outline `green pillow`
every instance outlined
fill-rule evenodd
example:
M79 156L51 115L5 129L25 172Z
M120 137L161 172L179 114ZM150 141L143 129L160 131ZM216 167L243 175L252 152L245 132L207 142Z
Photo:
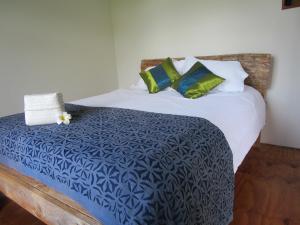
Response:
M185 97L188 98L194 99L202 96L206 94L211 90L223 82L225 79L214 74L209 70L202 64L200 62L196 62L191 69L173 84L173 88L175 89Z
M172 58L166 58L162 63L155 67L147 71L143 71L139 74L144 81L148 88L150 94L151 93L156 93L166 88L171 86L176 80L180 78L180 75L175 68L171 59Z

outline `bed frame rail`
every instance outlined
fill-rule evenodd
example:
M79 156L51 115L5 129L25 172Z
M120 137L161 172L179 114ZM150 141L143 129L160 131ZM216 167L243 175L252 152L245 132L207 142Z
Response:
M14 201L22 207L45 223L51 225L103 225L88 214L84 209L68 198L61 194L56 192L31 178L20 174L14 170L0 164L0 191L9 198Z

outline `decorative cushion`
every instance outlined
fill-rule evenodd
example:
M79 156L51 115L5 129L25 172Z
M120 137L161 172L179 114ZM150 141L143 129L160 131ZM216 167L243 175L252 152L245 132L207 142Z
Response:
M180 75L183 75L184 73L183 71L182 73L183 67L185 64L185 60L180 60L172 59L173 64L175 68ZM138 80L135 84L130 85L132 86L130 87L134 89L139 89L148 91L147 85L146 85L144 81L140 76ZM152 66L147 68L144 70L147 71L155 67L156 66ZM166 88L165 91L170 91L174 90L170 87L168 88Z
M209 70L202 64L200 62L196 62L189 71L185 74L173 84L173 88L175 89L185 97L194 99L200 97L204 95L217 86L222 83L225 79L216 75Z
M244 81L248 76L248 75L244 70L239 61L228 61L206 60L201 60L191 56L185 58L185 64L181 70L185 73L198 61L215 74L225 79L225 81L220 85L216 88L215 87L214 91L225 92L240 92L244 91Z
M147 86L149 93L156 93L166 88L171 86L176 80L180 78L180 74L179 74L174 66L171 58L167 58L167 59L157 66L147 71L141 71L140 75L144 81Z

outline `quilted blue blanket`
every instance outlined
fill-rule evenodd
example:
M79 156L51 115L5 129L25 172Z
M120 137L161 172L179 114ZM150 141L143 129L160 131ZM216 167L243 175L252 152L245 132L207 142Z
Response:
M232 220L233 200L233 186L234 178L232 158L232 153L222 132L215 125L204 119L200 118L162 114L115 108L95 108L71 105L67 105L67 111L74 115L70 125L52 125L28 127L24 122L24 114L21 114L0 118L0 162L38 180L75 200L85 208L105 225L143 225L147 224L160 225L227 225Z

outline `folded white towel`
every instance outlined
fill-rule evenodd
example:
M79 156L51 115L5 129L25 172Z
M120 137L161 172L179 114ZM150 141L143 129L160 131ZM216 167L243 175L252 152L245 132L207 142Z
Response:
M25 111L30 110L41 110L58 108L64 105L63 99L63 95L60 93L48 93L50 94L45 94L29 95L25 95L24 97L24 101Z
M49 93L51 94L31 95L25 95L24 98L24 103L25 119L26 125L32 126L33 125L40 125L47 124L56 123L58 116L62 114L65 111L64 106L63 97L61 93Z

